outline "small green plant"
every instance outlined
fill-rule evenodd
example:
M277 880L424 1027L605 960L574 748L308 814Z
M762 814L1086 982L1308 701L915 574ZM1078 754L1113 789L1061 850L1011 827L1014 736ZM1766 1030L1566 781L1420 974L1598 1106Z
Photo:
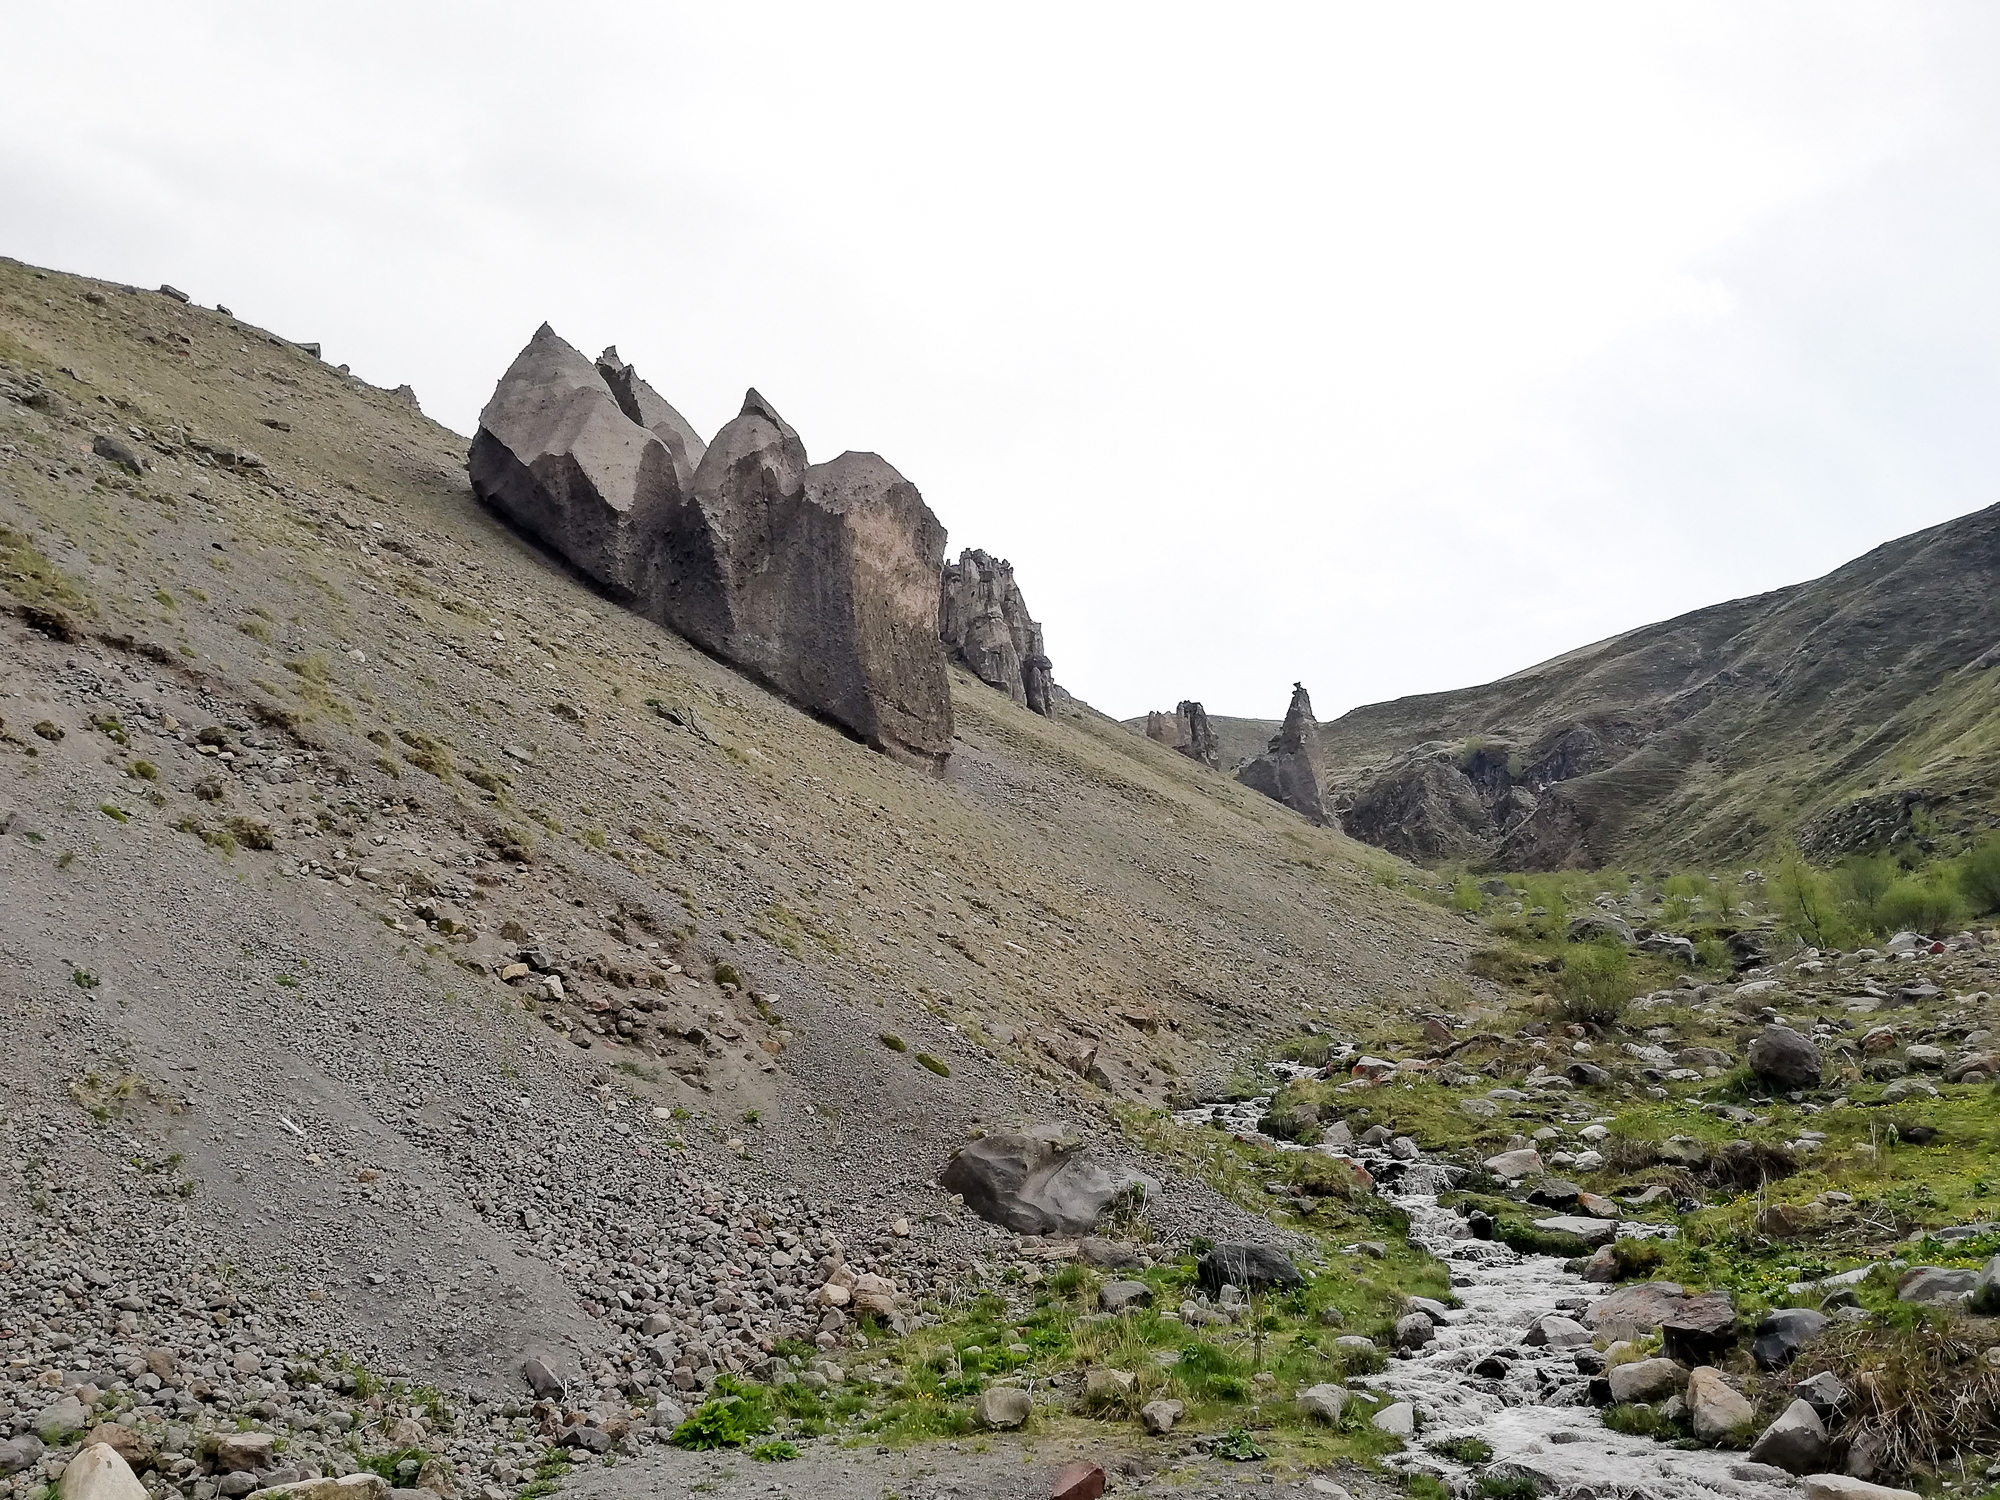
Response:
M158 781L159 773L158 769L153 763L140 758L127 767L127 776L148 782Z
M1488 1443L1474 1437L1459 1437L1430 1444L1430 1451L1460 1464L1475 1465L1491 1462L1493 1450Z
M72 982L79 988L88 991L96 988L100 983L99 976L92 972L81 969L75 969L72 973Z
M1233 1429L1216 1444L1214 1451L1217 1456L1233 1461L1244 1462L1264 1459L1268 1456L1246 1429L1239 1427Z
M1973 914L1982 915L2000 911L2000 834L1988 836L1961 858L1957 870L1957 884L1968 908Z
M915 1060L924 1068L941 1077L950 1077L951 1070L947 1063L931 1054L925 1053L918 1053Z
M885 1047L894 1052L901 1053L907 1051L907 1044L898 1034L891 1032L885 1032L880 1035L879 1040Z
M741 988L744 982L741 973L733 964L726 962L718 962L713 969L713 979L718 986Z
M761 1462L776 1462L793 1460L799 1457L800 1449L790 1441L780 1439L766 1441L757 1445L750 1450L752 1459Z
M674 1431L670 1439L676 1446L696 1451L743 1447L754 1437L769 1430L772 1424L767 1398L761 1388L744 1384L726 1376L717 1381L715 1396L705 1402Z
M120 824L128 822L131 815L125 810L107 802L100 805L99 811L107 817Z

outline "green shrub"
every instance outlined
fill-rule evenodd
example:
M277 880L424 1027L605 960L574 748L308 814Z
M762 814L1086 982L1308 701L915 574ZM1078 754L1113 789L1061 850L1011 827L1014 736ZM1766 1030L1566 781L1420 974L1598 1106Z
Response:
M1623 948L1611 943L1591 943L1573 946L1563 955L1563 966L1555 980L1555 995L1564 1015L1573 1020L1607 1024L1616 1021L1634 992L1630 957Z
M1936 869L1897 880L1882 897L1878 907L1880 928L1887 931L1906 930L1933 935L1941 934L1960 925L1964 917L1964 907L1956 884L1949 881L1945 870Z
M1429 1444L1430 1451L1460 1464L1475 1465L1490 1462L1493 1456L1493 1449L1485 1441L1471 1437L1460 1437Z
M766 1393L759 1387L743 1384L725 1375L716 1384L716 1395L704 1403L673 1431L670 1441L676 1446L697 1451L743 1447L754 1437L770 1430L772 1421Z
M1454 886L1451 902L1453 908L1460 911L1476 913L1482 910L1484 905L1484 897L1478 886L1468 879L1461 878Z
M949 1066L942 1060L928 1053L919 1053L915 1059L922 1067L941 1077L949 1077L951 1072Z
M1961 858L1957 870L1957 885L1968 909L1977 916L2000 911L2000 834L1990 835Z
M766 1441L757 1445L751 1449L751 1456L755 1461L766 1462L787 1461L797 1459L800 1451L795 1444L782 1439Z
M891 1032L883 1032L879 1038L880 1042L891 1051L901 1053L907 1051L907 1044L898 1034Z

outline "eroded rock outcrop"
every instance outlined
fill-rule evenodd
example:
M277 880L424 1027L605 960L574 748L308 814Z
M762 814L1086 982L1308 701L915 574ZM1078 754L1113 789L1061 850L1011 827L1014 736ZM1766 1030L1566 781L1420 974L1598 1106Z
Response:
M1318 824L1328 821L1322 797L1318 762L1317 727L1308 693L1302 684L1295 683L1291 702L1278 735L1271 740L1266 751L1245 763L1237 773L1238 781L1282 803Z
M1183 699L1171 715L1156 711L1148 713L1145 730L1146 736L1212 768L1218 768L1220 754L1217 739L1202 703Z
M468 463L479 497L615 596L893 757L935 768L948 755L952 732L948 681L937 645L937 587L946 533L915 487L877 455L852 452L812 466L800 438L757 391L706 446L685 419L609 348L594 365L544 324L504 376L483 413Z
M956 563L944 565L938 613L938 633L949 650L983 681L1039 714L1052 715L1052 667L1044 649L1042 627L1030 617L1010 563L976 549L967 549Z
M1130 1195L1142 1201L1158 1194L1157 1183L1127 1166L1110 1166L1086 1159L1049 1130L989 1135L962 1147L938 1176L941 1187L962 1195L967 1205L983 1218L1024 1234L1087 1234L1116 1200Z

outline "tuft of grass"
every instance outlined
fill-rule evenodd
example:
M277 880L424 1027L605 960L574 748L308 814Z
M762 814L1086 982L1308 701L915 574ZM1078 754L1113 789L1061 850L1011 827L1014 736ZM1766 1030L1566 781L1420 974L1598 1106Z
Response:
M901 1053L907 1051L907 1044L898 1034L891 1032L883 1032L879 1038L880 1042L891 1051Z
M158 769L153 763L140 758L127 767L127 775L132 778L149 782L157 782L159 775Z
M924 1068L941 1077L949 1077L951 1072L950 1067L942 1060L928 1053L918 1053L915 1060Z

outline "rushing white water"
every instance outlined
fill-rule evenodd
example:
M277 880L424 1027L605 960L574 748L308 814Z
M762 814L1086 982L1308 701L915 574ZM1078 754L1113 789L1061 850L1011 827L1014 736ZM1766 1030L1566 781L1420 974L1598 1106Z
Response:
M1420 1158L1407 1163L1376 1147L1308 1147L1354 1158L1376 1174L1382 1196L1410 1215L1410 1238L1447 1265L1461 1308L1451 1311L1429 1345L1391 1359L1385 1372L1350 1382L1416 1406L1422 1422L1418 1439L1390 1463L1406 1471L1434 1473L1462 1494L1477 1494L1478 1474L1532 1476L1543 1495L1566 1500L1797 1500L1800 1488L1791 1477L1728 1452L1682 1449L1610 1431L1587 1401L1588 1376L1577 1369L1574 1351L1526 1347L1519 1341L1533 1323L1549 1313L1575 1317L1603 1290L1564 1270L1561 1259L1520 1254L1499 1243L1474 1239L1465 1221L1437 1202L1458 1170ZM1185 1124L1253 1134L1271 1104L1269 1094L1244 1102L1199 1106L1176 1115ZM1492 1449L1491 1461L1473 1470L1432 1453L1431 1446L1458 1437L1477 1438ZM1474 1374L1488 1359L1506 1366L1504 1373ZM1278 1065L1279 1078L1310 1071Z

